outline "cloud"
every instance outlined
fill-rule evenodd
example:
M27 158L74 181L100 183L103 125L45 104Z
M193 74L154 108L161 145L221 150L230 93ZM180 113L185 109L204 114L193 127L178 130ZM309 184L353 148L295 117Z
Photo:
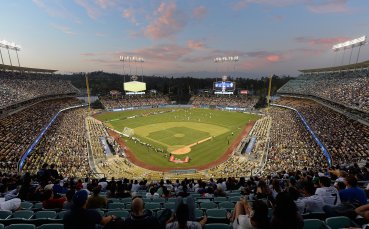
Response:
M197 19L201 19L202 18L206 15L207 11L207 9L203 6L198 6L200 7L195 8L192 13L192 16Z
M134 10L130 8L131 9L126 9L122 12L122 16L127 19L132 23L136 25L138 25L138 23L136 19Z
M249 5L256 4L262 5L273 6L281 7L289 5L298 3L301 0L240 0L235 3L231 5L231 8L235 10L237 10L248 7Z
M339 37L321 38L303 37L297 37L296 39L295 37L295 41L301 43L307 43L313 45L333 45L337 43L343 42L348 40L350 38L344 37Z
M270 55L266 56L266 57L265 59L270 62L277 62L281 61L282 57L282 56L275 54Z
M100 6L99 7L104 9L115 6L116 5L116 1L114 0L95 0L96 5Z
M47 0L49 1L41 0L32 0L33 3L39 8L45 12L50 16L53 17L66 18L71 19L76 23L80 24L81 22L76 16L72 14L70 10L69 10L63 5L64 1L60 0Z
M348 1L349 0L308 0L308 8L311 12L316 13L320 13L318 14L325 13L345 13L350 11L350 10L347 5Z
M76 33L72 31L69 27L55 24L50 24L50 26L57 30L58 30L68 35L75 35Z
M104 33L98 32L94 34L98 37L106 37L106 34Z
M157 39L169 37L173 36L178 33L183 29L186 24L186 16L182 11L178 10L176 5L173 1L169 3L161 3L156 12L159 17L154 20L145 28L144 35L152 39Z
M88 2L88 0L75 0L75 2L79 5L84 8L90 18L94 19L98 19L97 18L100 14L100 13L93 5Z
M187 47L193 49L202 49L206 47L205 44L201 41L189 40L187 43Z

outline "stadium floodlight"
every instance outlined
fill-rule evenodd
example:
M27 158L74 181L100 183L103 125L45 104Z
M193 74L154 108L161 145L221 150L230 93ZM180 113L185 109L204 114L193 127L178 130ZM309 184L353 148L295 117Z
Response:
M0 40L0 48L3 48L7 49L10 63L12 67L12 63L9 50L13 50L16 52L19 68L20 66L20 62L19 60L18 51L22 50L20 45L16 45L14 42L10 42L5 40ZM2 58L2 64L4 64L4 63L3 59L2 54L0 49L1 60Z
M212 60L216 63L230 62L234 62L239 61L239 56L226 56L222 57L216 57Z
M337 51L341 49L357 47L358 46L365 45L366 43L366 36L363 36L355 39L340 43L333 45L332 49L335 51Z
M130 75L132 75L131 72L131 66L130 64L131 62L134 63L136 70L136 76L137 74L137 63L140 63L141 65L141 69L142 81L143 79L143 70L142 65L144 61L144 59L143 57L135 56L120 56L120 61L122 61L123 63L123 73L125 76L124 66L124 62L129 62L128 63L129 68L130 72Z

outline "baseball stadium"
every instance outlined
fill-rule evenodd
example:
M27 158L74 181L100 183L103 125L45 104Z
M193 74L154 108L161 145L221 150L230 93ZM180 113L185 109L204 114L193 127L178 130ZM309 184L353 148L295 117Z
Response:
M73 1L51 1L35 0L26 3L10 2L3 5L15 12L21 12L18 19L10 12L2 12L18 25L18 30L1 21L0 35L20 41L24 46L6 39L0 39L0 209L0 229L139 228L187 228L222 229L236 228L259 229L308 229L369 228L369 55L366 35L356 36L358 30L366 26L357 24L367 15L367 6L349 1L252 1L206 2L154 1L146 2L77 0ZM306 27L294 30L296 21L286 19L295 16L283 10L295 10L306 19ZM337 14L347 18L347 32L336 26ZM322 22L328 24L330 29L313 30ZM259 29L252 29L247 22L253 19ZM274 38L272 47L266 43L265 37ZM224 20L219 19L219 12L225 15ZM245 31L256 33L257 38Z

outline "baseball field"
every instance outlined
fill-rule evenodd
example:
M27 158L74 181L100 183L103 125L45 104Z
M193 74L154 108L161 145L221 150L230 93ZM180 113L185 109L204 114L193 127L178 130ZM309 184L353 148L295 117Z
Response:
M126 147L127 157L131 157L132 161L137 163L144 167L154 168L156 170L180 169L199 168L218 160L238 141L240 140L240 134L245 134L245 128L260 117L249 113L232 112L216 110L191 108L192 109L158 109L138 110L118 112L110 112L97 115L95 117L109 127L122 133L125 129L132 130L133 134L131 138L121 136ZM183 163L186 157L190 158L188 163ZM175 162L169 161L170 155Z

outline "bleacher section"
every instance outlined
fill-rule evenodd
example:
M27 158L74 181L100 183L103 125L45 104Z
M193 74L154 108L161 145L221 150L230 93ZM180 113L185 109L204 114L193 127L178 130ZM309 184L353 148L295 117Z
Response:
M74 95L79 91L67 81L53 79L51 75L46 75L34 73L28 73L6 72L0 71L0 110L6 109L11 106L15 106L20 103L24 103L28 101L36 100L42 98L46 98L51 96Z
M356 70L349 72L323 73L306 74L302 75L295 79L290 81L278 90L278 93L285 94L307 95L314 96L347 106L346 107L357 109L364 112L369 112L369 74L368 70Z
M210 106L229 107L246 108L253 109L257 102L258 102L258 98L249 96L240 95L234 96L236 95L193 95L190 100L190 104L191 104L195 106Z
M100 97L100 100L106 109L110 110L111 109L127 108L134 107L140 107L147 106L156 107L160 105L165 105L170 104L170 102L169 97L165 96L157 95L142 95L130 96L126 95L118 98L104 97Z

